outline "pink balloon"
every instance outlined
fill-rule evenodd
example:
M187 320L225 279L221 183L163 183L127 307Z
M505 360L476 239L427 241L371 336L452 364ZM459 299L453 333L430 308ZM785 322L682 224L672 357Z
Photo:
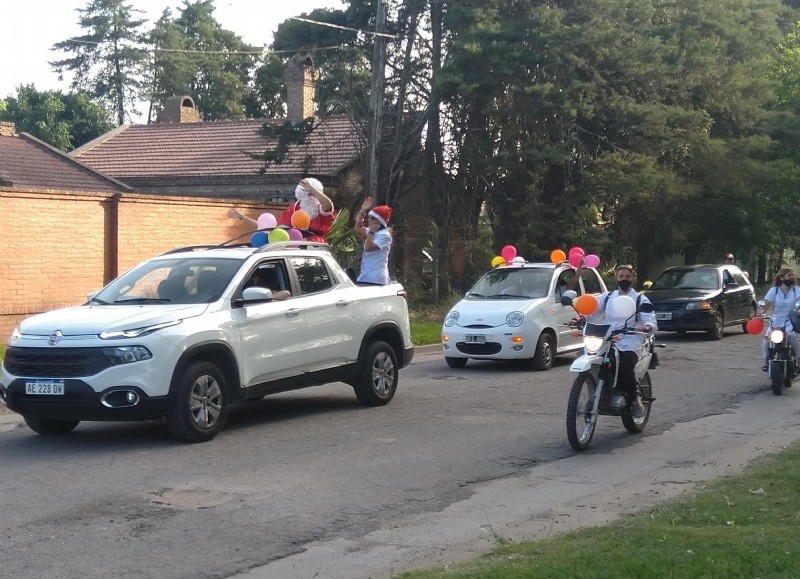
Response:
M290 241L291 240L295 240L295 241L304 239L301 231L295 228L290 228L288 231Z
M585 251L580 247L575 247L571 248L568 255L571 256L574 254L579 254L581 258L585 255Z
M583 258L579 253L575 252L569 254L569 264L573 267L577 268L580 264Z
M584 266L592 268L597 268L600 264L600 259L597 255L593 254L589 254L584 257Z
M263 213L258 217L257 223L258 229L271 229L277 227L277 220L273 214L269 213Z
M515 247L511 245L507 245L502 248L501 255L506 262L511 262L516 256L517 252Z

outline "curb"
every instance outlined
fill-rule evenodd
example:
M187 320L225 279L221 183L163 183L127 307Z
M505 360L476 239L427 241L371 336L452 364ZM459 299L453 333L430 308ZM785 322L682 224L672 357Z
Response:
M431 344L427 345L415 346L415 355L424 355L431 354L440 353L442 348L440 344Z

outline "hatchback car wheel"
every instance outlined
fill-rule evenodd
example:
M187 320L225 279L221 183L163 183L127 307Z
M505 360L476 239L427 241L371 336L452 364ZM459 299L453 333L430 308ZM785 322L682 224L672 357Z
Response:
M532 367L537 370L548 370L553 367L555 352L554 339L549 333L542 333L538 341L535 354L531 361Z
M709 336L715 340L719 340L723 338L724 334L724 327L725 319L723 310L720 309L715 312L714 319L714 323L713 328L709 330Z

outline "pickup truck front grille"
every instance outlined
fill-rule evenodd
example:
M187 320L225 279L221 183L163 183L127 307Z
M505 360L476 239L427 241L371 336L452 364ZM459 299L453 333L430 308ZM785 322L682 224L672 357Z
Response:
M7 371L15 376L37 378L73 378L91 376L113 365L103 353L101 348L29 348L9 347L6 352L3 364Z

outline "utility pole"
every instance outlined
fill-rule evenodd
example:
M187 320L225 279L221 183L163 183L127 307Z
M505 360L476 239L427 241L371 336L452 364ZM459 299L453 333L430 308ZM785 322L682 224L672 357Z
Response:
M378 150L382 128L382 107L384 99L385 85L386 42L385 34L386 16L386 8L384 0L377 0L376 25L372 66L371 91L370 95L367 143L367 164L366 187L367 195L372 196L376 205L387 203L386 199L379 198L377 187L379 171Z

